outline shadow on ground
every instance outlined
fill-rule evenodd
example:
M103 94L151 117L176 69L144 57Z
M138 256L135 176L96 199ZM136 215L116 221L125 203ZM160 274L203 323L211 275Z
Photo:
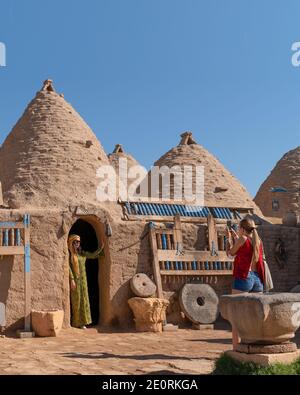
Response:
M95 359L107 359L111 358L118 359L123 359L146 360L184 360L188 361L193 360L198 360L200 357L189 357L169 355L159 354L137 355L123 355L108 353L78 353L74 352L72 353L67 353L59 354L64 357L69 358ZM209 359L208 357L204 359Z

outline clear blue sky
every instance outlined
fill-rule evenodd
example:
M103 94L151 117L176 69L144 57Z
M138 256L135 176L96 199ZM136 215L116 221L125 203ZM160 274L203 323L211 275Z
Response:
M107 152L111 152L116 143L122 143L125 149L147 167L178 142L180 132L192 130L197 141L218 157L221 161L254 195L260 185L283 154L299 145L300 111L300 69L291 65L291 44L300 40L300 0L105 0L50 0L0 0L0 41L5 43L7 50L7 67L0 67L0 144L2 142L46 78L53 78L56 87L92 127Z

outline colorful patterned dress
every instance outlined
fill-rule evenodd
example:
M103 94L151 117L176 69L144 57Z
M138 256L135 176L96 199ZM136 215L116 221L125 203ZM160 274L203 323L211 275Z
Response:
M90 307L86 271L86 259L95 259L100 256L104 256L104 252L102 248L97 249L94 253L83 251L79 254L77 254L79 266L79 270L80 276L78 277L73 273L71 262L69 266L70 280L74 280L76 284L76 287L73 291L71 287L71 296L72 318L72 326L78 328L85 326L92 323Z

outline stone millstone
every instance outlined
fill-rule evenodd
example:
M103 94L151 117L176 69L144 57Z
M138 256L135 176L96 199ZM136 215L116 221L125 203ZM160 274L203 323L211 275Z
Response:
M150 297L154 295L156 291L156 286L153 282L146 274L142 273L138 273L131 279L130 283L131 289L134 294L139 297Z
M206 284L185 284L181 289L179 297L180 305L184 313L189 320L196 324L210 324L214 322L217 318L219 313L218 306L219 301L217 296L215 292L212 287Z

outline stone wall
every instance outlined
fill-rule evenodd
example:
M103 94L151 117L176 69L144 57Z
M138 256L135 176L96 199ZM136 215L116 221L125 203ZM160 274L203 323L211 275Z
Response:
M58 309L64 309L64 327L70 326L69 271L67 240L69 231L78 218L84 219L94 227L99 241L106 239L105 258L99 259L100 325L121 328L133 326L133 316L128 304L128 299L134 296L130 288L130 279L138 272L147 273L153 280L152 257L149 239L148 226L145 221L123 221L115 216L111 218L108 213L104 213L101 209L95 210L93 215L76 216L73 209L62 212L57 210L41 210L37 212L31 212L31 272L32 308L37 310ZM4 257L0 262L0 302L6 305L7 328L15 330L23 327L24 301L24 274L22 257ZM184 282L193 280L210 284L219 295L230 292L231 276L212 276L193 279L189 277L182 279L178 275L177 279L169 277L163 284L165 296L172 301L169 312L175 318L175 322L180 318L177 294ZM185 250L205 249L207 246L205 226L201 225L186 224L182 223L184 246ZM113 233L111 238L105 238L103 227L104 218L109 218Z
M279 292L286 292L296 285L300 282L300 228L283 226L281 225L269 225L259 227L259 233L264 243L266 257L272 274L274 285L274 291ZM282 269L277 262L275 256L275 243L279 238L283 241L286 251L287 258Z

